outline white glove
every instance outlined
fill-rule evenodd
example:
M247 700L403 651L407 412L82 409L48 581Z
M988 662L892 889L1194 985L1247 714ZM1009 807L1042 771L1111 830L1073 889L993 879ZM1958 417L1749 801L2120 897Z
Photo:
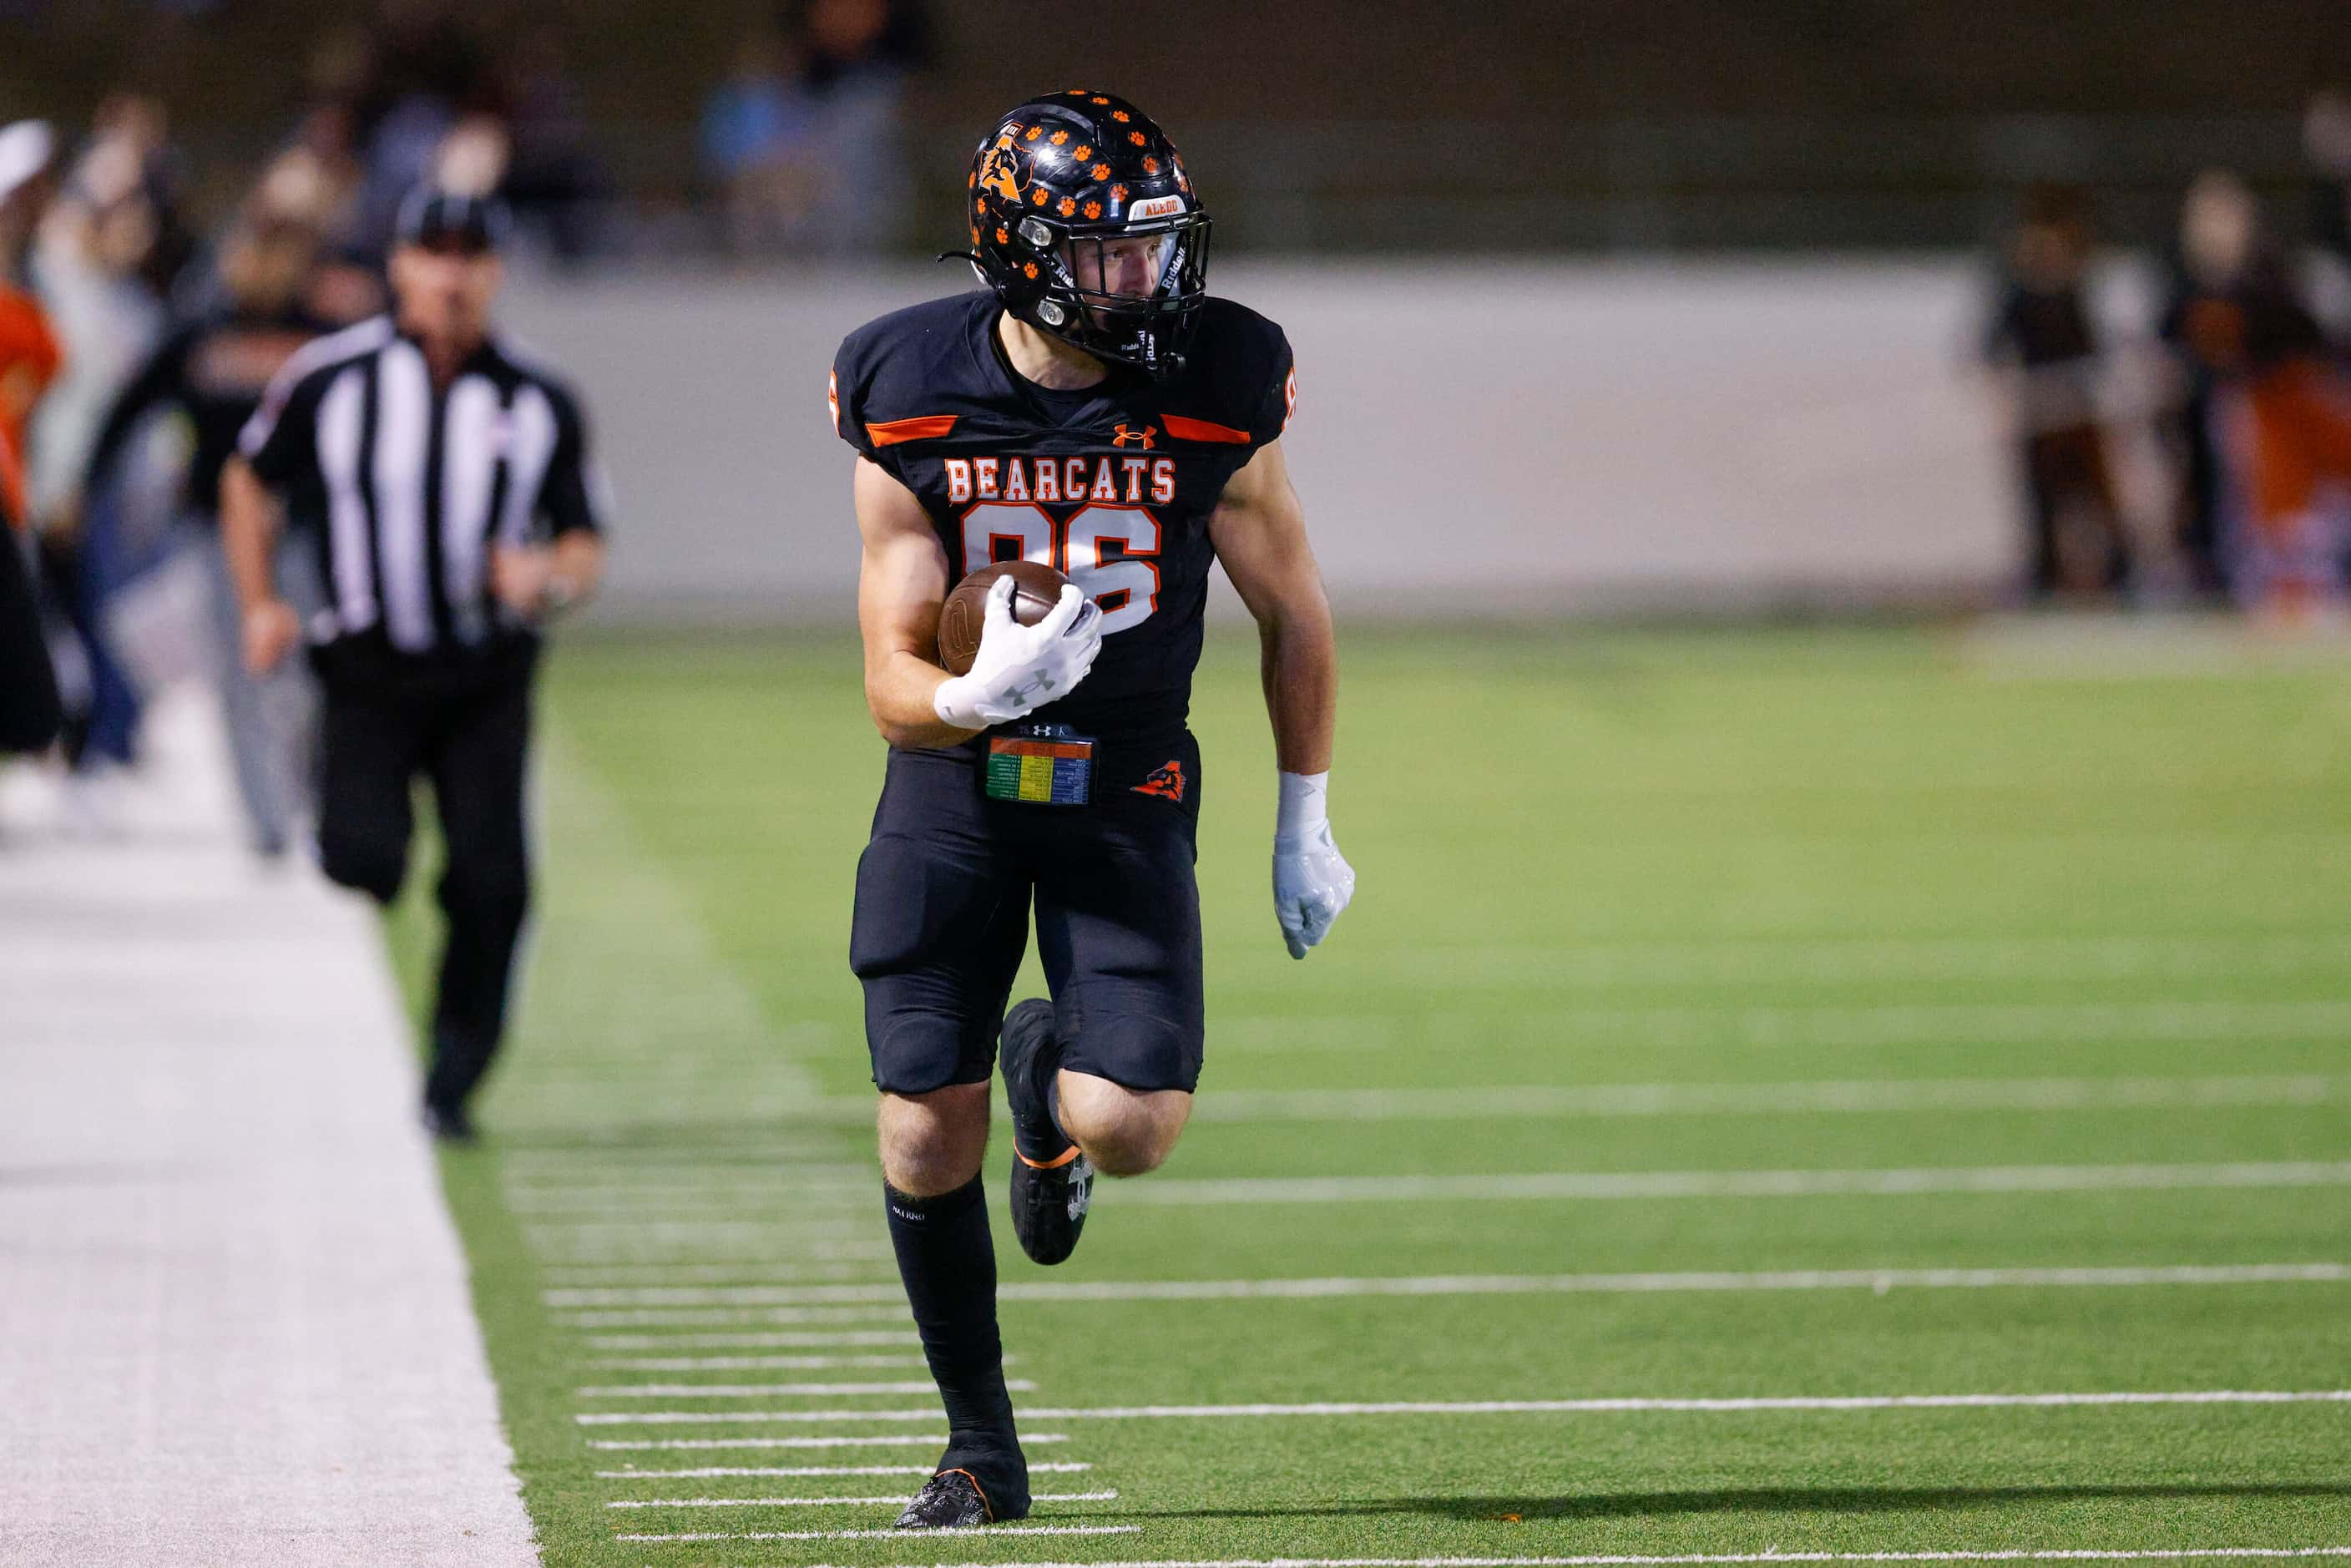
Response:
M1280 797L1273 855L1273 889L1278 920L1291 957L1301 959L1322 940L1353 897L1356 875L1335 845L1326 815L1328 772L1308 775L1282 772L1280 777Z
M982 729L1018 719L1073 689L1090 670L1102 647L1101 609L1073 584L1064 585L1060 601L1034 626L1021 626L1012 615L1015 580L1008 574L990 585L985 605L981 641L970 672L949 678L936 689L933 705L940 720L961 729Z

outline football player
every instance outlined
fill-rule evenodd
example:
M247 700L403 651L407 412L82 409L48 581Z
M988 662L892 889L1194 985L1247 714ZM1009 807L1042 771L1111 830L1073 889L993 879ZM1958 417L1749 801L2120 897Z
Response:
M1202 949L1194 862L1204 779L1186 715L1212 561L1220 563L1260 628L1264 687L1280 768L1272 873L1278 925L1294 958L1323 939L1354 887L1324 814L1337 677L1332 622L1280 441L1296 400L1290 345L1273 322L1205 290L1209 222L1186 166L1160 128L1122 98L1081 89L1023 102L989 131L973 156L965 207L971 264L987 288L888 314L849 336L838 352L830 392L837 433L857 449L853 492L862 546L859 606L869 707L891 749L871 838L858 868L850 957L864 990L890 1235L951 1431L936 1472L897 1521L902 1528L958 1527L1024 1517L1030 1499L1001 1365L992 1251L980 1173L998 1055L1015 1132L1009 1193L1015 1231L1032 1260L1059 1263L1077 1244L1093 1174L1139 1176L1165 1161L1186 1122L1203 1061ZM972 570L1011 558L1052 565L1072 580L1057 607L1034 626L1012 615L1008 576L991 590L974 667L952 676L937 662L942 600ZM1031 904L1050 997L1005 1008L1028 938Z

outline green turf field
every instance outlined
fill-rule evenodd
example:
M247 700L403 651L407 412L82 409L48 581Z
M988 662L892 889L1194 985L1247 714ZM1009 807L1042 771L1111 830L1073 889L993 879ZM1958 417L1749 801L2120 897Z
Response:
M2351 1401L2041 1401L2032 1396L2334 1394L2351 1374L2351 665L2211 645L2162 673L1991 634L1831 631L1350 637L1332 818L1361 888L1331 943L1301 965L1283 953L1266 894L1273 772L1250 643L1213 641L1199 683L1210 1037L1198 1117L1165 1172L1104 1190L1074 1260L1038 1270L1011 1244L991 1155L1007 1340L1027 1417L1041 1533L879 1538L945 1432L896 1290L879 1207L858 990L844 964L850 888L883 761L841 641L576 641L550 666L541 787L542 894L519 1032L483 1110L487 1146L444 1159L530 1507L550 1564L975 1563L1727 1554L2351 1548ZM423 929L414 902L394 922L394 947L413 979Z

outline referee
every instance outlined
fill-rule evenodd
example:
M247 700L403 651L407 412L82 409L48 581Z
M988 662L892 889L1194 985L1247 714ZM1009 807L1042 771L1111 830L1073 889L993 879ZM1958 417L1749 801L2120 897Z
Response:
M471 1141L466 1100L488 1067L503 1033L512 963L530 891L523 798L539 625L592 592L601 574L606 504L576 399L550 372L510 350L488 329L507 215L490 200L425 189L404 203L388 268L395 311L308 344L278 372L222 474L222 538L242 609L245 661L256 673L274 667L303 635L298 613L276 593L271 564L280 497L292 528L320 549L329 606L310 622L310 657L323 689L318 832L320 861L329 878L389 903L402 883L412 830L411 785L420 773L432 782L447 851L437 898L446 919L423 1108L427 1125L444 1140Z

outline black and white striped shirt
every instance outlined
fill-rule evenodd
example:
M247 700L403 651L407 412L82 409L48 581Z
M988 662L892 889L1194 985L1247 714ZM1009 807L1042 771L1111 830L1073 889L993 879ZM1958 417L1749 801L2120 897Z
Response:
M604 527L608 505L576 398L557 378L493 338L473 353L445 390L434 387L422 350L386 318L377 318L307 344L283 368L239 438L239 452L263 483L284 496L291 527L312 531L322 543L331 619L313 633L320 641L378 630L402 653L420 653L485 647L520 630L490 592L489 547Z

